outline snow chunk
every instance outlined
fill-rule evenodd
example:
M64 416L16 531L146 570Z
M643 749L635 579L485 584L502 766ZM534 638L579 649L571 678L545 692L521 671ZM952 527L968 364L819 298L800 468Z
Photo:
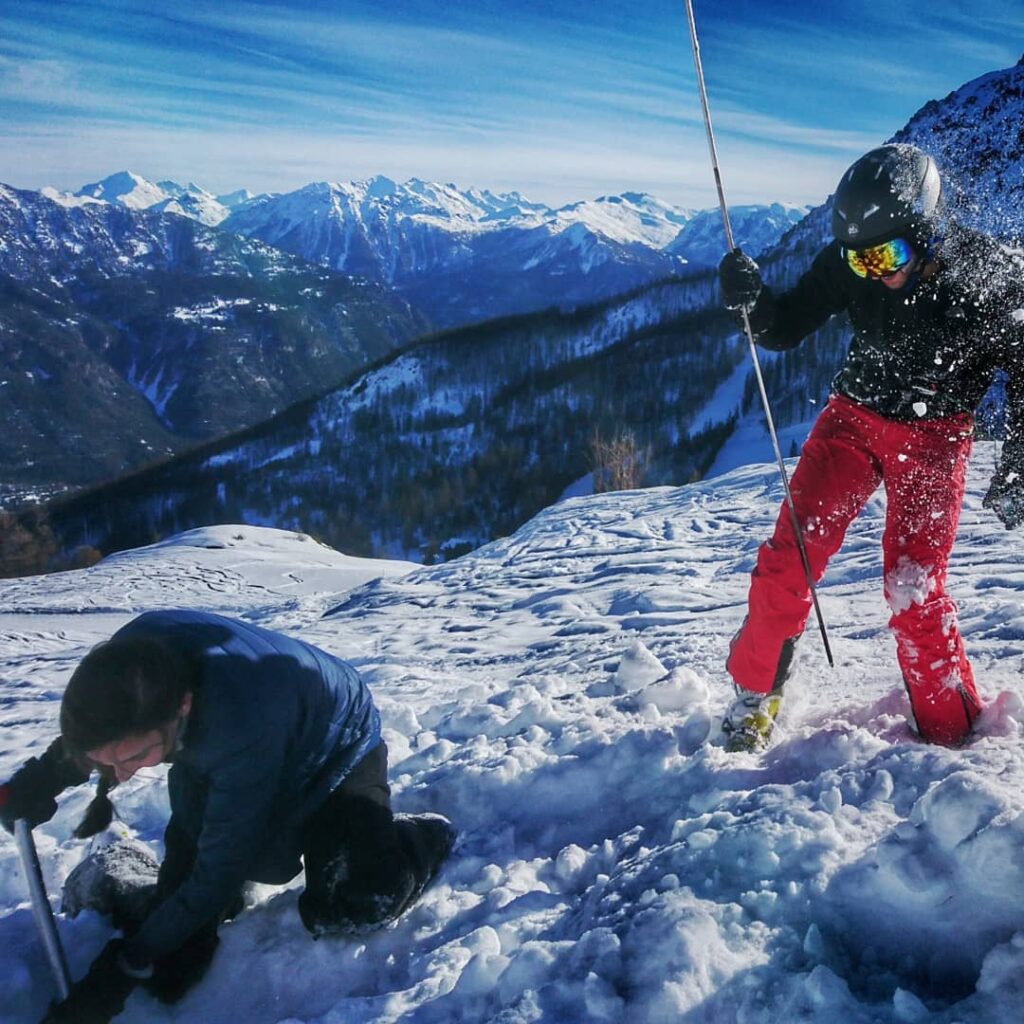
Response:
M893 998L894 1020L911 1024L929 1019L929 1011L922 1001L912 993L898 987Z
M915 803L910 816L911 823L928 827L940 847L950 851L976 834L999 814L1002 808L1000 795L970 772L962 770L936 783Z
M586 851L576 844L569 844L560 851L555 860L555 870L558 877L564 882L570 882L586 865L588 858Z
M1017 932L1008 943L997 946L986 956L977 985L978 992L994 993L1001 988L1018 987L1024 975L1024 932Z
M937 584L933 574L933 567L920 565L906 556L901 556L895 567L885 578L885 595L887 602L894 613L899 613L907 610L913 605L922 605L936 588Z
M86 857L69 875L63 890L62 911L73 917L88 909L103 915L110 915L119 926L127 922L139 923L144 916L155 889L159 864L147 845L132 839L123 839L103 846Z
M641 692L642 698L653 704L662 712L682 712L691 711L707 706L709 699L709 687L705 680L695 672L685 667L677 667L644 687Z
M628 692L637 691L657 679L666 675L666 669L657 657L650 652L640 640L635 640L623 655L614 675L614 681L619 689Z

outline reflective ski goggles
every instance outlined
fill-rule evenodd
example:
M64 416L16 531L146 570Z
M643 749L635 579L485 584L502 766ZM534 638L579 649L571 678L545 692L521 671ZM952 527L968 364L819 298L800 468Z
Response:
M902 238L897 238L884 243L862 250L844 249L845 257L850 269L861 278L882 278L897 273L914 259L915 253L909 242Z

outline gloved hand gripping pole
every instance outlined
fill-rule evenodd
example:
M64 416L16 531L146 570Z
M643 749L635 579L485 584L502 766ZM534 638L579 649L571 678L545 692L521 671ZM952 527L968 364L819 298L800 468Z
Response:
M825 624L818 600L817 593L807 554L800 522L792 496L788 476L781 451L749 318L749 309L745 304L741 309L742 320L771 439L783 485L786 503L790 511L794 533L829 666L835 666ZM695 68L713 171L720 205L728 251L733 251L735 245L722 182L702 66L692 0L685 0Z

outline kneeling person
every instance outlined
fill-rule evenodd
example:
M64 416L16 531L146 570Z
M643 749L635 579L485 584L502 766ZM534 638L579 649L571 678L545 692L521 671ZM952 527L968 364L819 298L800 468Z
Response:
M456 833L441 815L394 816L390 807L386 748L381 739L379 714L359 673L345 662L301 641L203 611L160 611L140 615L84 657L68 684L61 706L61 735L40 758L29 761L0 792L0 817L9 829L19 817L36 825L54 815L57 795L66 787L86 781L92 768L100 771L100 793L88 817L101 819L83 834L98 830L111 820L105 791L144 768L171 761L168 782L171 811L153 904L146 916L106 949L63 1006L72 1014L111 995L123 1002L135 981L142 978L159 997L173 1001L201 976L213 956L218 925L237 907L244 882L285 883L306 866L306 887L299 899L300 918L314 936L367 931L395 919L415 901L450 851Z

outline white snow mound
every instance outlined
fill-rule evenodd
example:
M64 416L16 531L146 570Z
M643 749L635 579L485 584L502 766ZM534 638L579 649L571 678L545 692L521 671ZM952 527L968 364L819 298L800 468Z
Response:
M460 841L440 879L404 919L366 940L312 942L294 907L300 884L254 891L245 912L224 927L218 957L205 980L171 1011L137 991L123 1019L282 1022L758 1022L1000 1024L1017 1019L1024 1001L1024 728L1020 687L1024 626L1022 536L1008 533L980 505L992 454L979 445L949 580L987 709L973 742L960 751L929 747L915 740L889 634L879 552L885 501L873 499L823 581L820 597L838 663L829 670L815 631L807 631L773 746L762 755L726 755L713 737L731 692L722 668L731 636L742 621L749 572L782 498L773 467L747 467L699 485L566 500L513 535L441 567L363 566L297 536L236 526L192 533L73 574L0 582L3 748L0 778L49 741L66 677L87 647L136 612L159 605L209 607L294 633L352 660L367 677L383 714L396 808L445 812L460 828ZM46 968L34 934L12 840L0 835L0 972L7 1020L38 1020L51 996ZM166 810L162 771L151 771L115 794L123 832L159 853ZM84 788L67 793L54 820L35 831L52 894L88 849L70 836L90 794ZM80 975L111 932L104 917L57 918L74 974Z

